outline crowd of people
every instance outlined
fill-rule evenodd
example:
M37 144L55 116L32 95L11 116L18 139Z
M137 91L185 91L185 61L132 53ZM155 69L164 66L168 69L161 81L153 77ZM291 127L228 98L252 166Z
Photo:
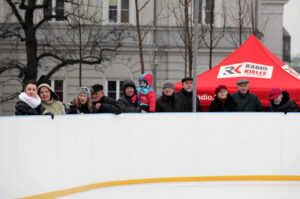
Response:
M146 73L139 78L139 84L137 88L132 80L125 81L123 85L123 94L118 101L104 95L104 87L100 84L94 84L91 88L85 87L78 88L77 96L68 107L58 100L58 97L50 86L45 83L38 85L33 81L29 81L24 84L23 91L20 95L15 107L16 108L15 115L38 115L73 114L106 113L119 114L123 112L192 112L193 92L193 78L187 77L182 79L182 89L176 93L174 91L174 84L170 81L165 81L162 86L163 90L161 96L156 99L156 95L152 87L152 74ZM219 85L215 90L215 96L209 107L209 112L258 112L263 111L263 107L258 97L249 91L249 79L241 79L236 82L238 91L232 94L228 93L227 85ZM270 103L269 111L274 112L295 112L299 111L296 102L289 98L289 93L278 87L270 89L269 95ZM196 111L201 112L202 110L198 96L196 102Z

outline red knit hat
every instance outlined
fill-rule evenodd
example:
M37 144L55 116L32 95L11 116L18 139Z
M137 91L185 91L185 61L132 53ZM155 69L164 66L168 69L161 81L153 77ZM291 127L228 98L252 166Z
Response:
M227 90L227 86L225 85L219 85L219 86L215 88L215 94L217 94L220 90L225 89Z
M282 93L282 89L278 87L273 87L275 88L270 89L269 94L269 99L271 100L277 97Z

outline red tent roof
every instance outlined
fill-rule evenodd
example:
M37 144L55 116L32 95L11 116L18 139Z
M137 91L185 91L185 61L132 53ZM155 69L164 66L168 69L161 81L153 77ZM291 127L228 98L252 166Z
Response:
M236 92L237 90L236 82L240 79L245 78L249 79L250 83L250 91L258 96L264 107L269 106L269 97L268 99L269 90L274 87L279 87L289 92L291 99L295 100L298 105L300 105L300 75L289 67L272 53L252 34L243 44L230 55L210 70L198 76L197 77L197 94L200 98L200 102L202 106L209 106L214 97L214 90L218 85L223 84L227 86L230 93ZM182 87L182 83L175 83L175 91L179 91Z

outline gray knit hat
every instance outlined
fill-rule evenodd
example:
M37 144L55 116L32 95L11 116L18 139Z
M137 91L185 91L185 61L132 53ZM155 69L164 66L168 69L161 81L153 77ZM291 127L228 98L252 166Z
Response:
M91 100L91 92L89 88L87 87L82 87L78 89L78 96L81 94L86 94Z
M169 80L168 80L164 82L163 85L163 89L166 88L172 88L174 91L174 84Z

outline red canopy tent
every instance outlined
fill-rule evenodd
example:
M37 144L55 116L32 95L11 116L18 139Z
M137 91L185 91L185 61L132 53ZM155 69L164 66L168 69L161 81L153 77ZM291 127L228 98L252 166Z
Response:
M230 94L237 91L236 83L239 79L246 78L250 80L250 91L258 96L264 107L266 107L270 104L268 95L271 88L275 87L279 87L289 92L291 99L295 100L299 107L300 104L300 74L299 74L288 66L273 54L252 34L243 44L230 55L210 70L202 74L197 76L197 94L200 99L201 106L207 109L214 97L215 93L215 89L218 85L223 84L227 86ZM175 92L179 91L182 87L181 82L175 84Z

